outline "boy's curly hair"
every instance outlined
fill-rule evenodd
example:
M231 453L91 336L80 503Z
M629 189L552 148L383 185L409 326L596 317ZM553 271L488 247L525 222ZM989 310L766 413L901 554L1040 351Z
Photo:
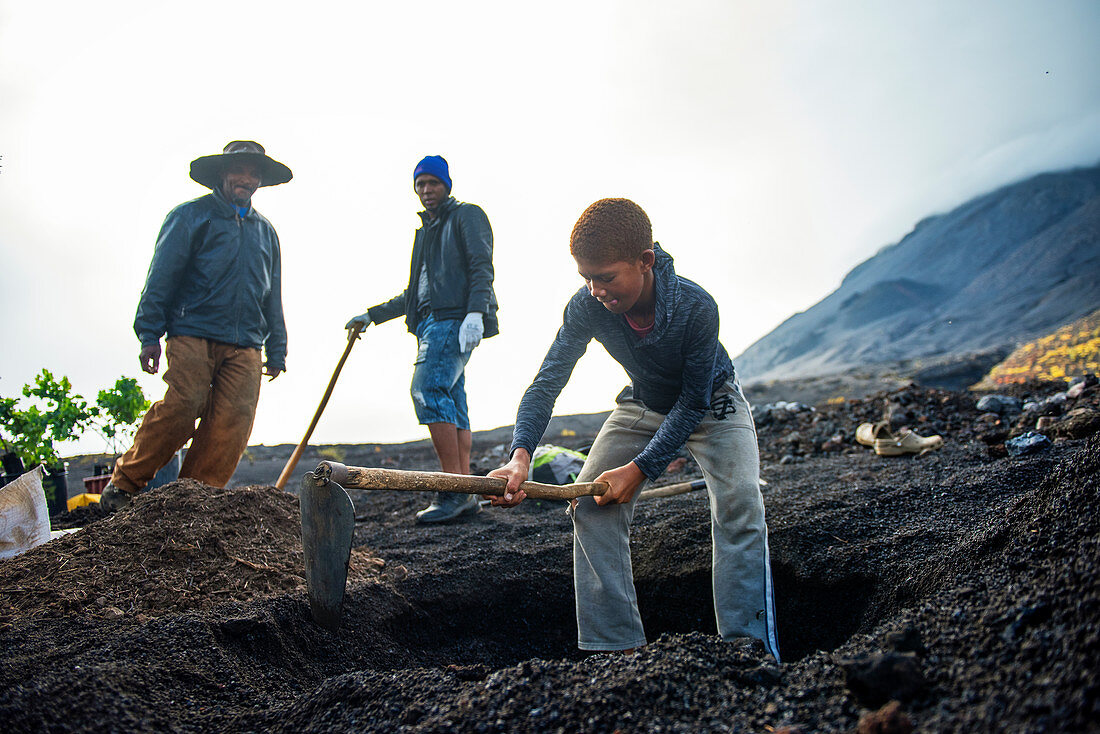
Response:
M623 261L632 262L638 259L642 252L653 247L651 222L643 209L632 201L624 198L606 198L595 202L586 209L576 223L570 236L570 251L573 256L594 262L608 263Z

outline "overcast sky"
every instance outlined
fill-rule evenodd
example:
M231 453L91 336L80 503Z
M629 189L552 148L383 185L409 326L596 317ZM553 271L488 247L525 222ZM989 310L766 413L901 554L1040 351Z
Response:
M295 171L292 183L259 191L252 202L280 232L289 349L288 372L263 387L252 443L297 443L308 424L344 346L346 319L404 289L418 208L411 168L426 153L449 159L456 198L482 205L493 224L501 334L476 349L466 374L474 430L508 425L558 326L566 299L582 284L566 248L572 225L588 203L607 196L630 197L648 211L658 238L683 274L709 289L721 307L721 340L735 356L793 313L808 308L837 287L847 270L904 235L922 218L1032 173L1100 162L1100 2L833 2L629 1L348 3L206 2L0 2L0 249L2 253L0 395L12 396L43 367L68 377L89 398L122 375L137 376L152 400L164 395L162 377L140 373L132 321L160 223L170 209L207 191L188 178L188 162L235 139L255 139ZM425 437L407 396L416 340L396 321L372 328L354 348L313 443L395 442ZM627 377L595 343L557 404L557 413L606 411ZM91 438L67 450L100 452L103 442Z

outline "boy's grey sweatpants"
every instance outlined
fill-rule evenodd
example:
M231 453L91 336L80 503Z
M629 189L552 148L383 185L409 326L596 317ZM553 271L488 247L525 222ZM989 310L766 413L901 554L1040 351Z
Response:
M726 640L746 636L762 640L770 653L779 661L779 654L764 508L759 486L759 459L756 434L750 410L739 385L731 381L715 394L714 409L707 413L686 444L702 470L709 494L712 536L712 584L718 631ZM598 506L592 497L582 497L572 512L574 527L574 578L578 627L578 644L581 649L601 651L628 649L646 644L633 583L629 543L629 529L640 488L630 503ZM601 428L577 482L592 481L604 471L624 465L640 453L662 423L664 415L648 409L639 401L628 399L620 402Z

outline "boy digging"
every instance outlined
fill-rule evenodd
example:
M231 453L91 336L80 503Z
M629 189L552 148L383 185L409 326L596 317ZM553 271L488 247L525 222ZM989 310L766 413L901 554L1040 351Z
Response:
M570 249L585 284L566 305L563 324L519 406L509 462L489 474L508 480L505 496L491 499L494 505L514 507L527 496L517 486L528 477L531 456L549 422L556 399L591 339L597 339L632 378L595 440L577 482L605 481L611 488L602 497L582 497L570 510L574 525L574 575L579 649L595 651L628 651L646 644L632 578L628 531L638 493L645 481L658 478L685 444L703 472L709 495L712 535L712 584L718 632L727 640L748 636L761 640L770 654L779 659L764 509L759 487L759 462L755 428L729 356L718 339L719 318L716 303L702 287L675 274L672 258L653 242L650 219L640 207L628 199L603 199L592 204L580 217L571 234Z

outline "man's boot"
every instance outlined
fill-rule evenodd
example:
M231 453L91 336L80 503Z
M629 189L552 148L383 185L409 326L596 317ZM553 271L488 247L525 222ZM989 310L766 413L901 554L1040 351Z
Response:
M480 504L476 495L446 492L437 492L429 507L417 513L416 517L417 523L440 523L455 519L467 514L473 514L480 511Z
M119 488L114 484L109 482L104 488L100 496L100 507L108 513L113 513L131 504L133 495Z

